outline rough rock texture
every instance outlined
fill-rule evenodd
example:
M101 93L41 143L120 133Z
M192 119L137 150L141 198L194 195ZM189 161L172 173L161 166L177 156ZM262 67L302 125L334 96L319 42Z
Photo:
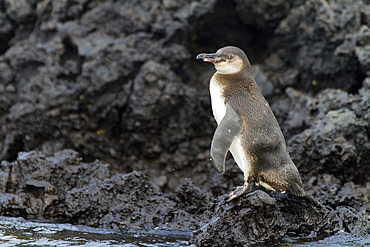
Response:
M306 90L312 90L317 91L329 87L341 88L348 91L356 91L361 85L361 81L367 71L365 67L361 67L362 62L369 63L356 55L356 50L368 49L368 43L362 41L368 40L368 33L364 33L363 29L368 29L368 22L362 17L368 15L369 5L364 1L353 2L327 1L305 1L302 5L292 8L286 18L282 20L274 31L276 37L272 46L276 49L276 53L286 62L292 64L294 68L299 68L301 85L300 83L299 88Z
M283 237L308 238L314 238L320 236L324 236L343 229L365 236L370 233L370 223L365 216L360 217L353 213L352 210L344 207L334 211L328 207L318 203L311 197L295 197L283 194L269 193L259 190L250 193L231 203L225 203L226 196L222 196L215 208L215 212L213 218L199 230L193 233L190 243L199 246L248 246L259 242L268 241L272 242L277 241Z
M304 115L303 121L308 127L302 132L292 137L288 142L289 150L300 171L307 176L311 176L326 173L332 174L343 182L347 182L351 181L355 183L365 185L369 178L370 170L370 143L369 134L370 128L369 124L370 120L370 81L368 77L363 83L363 86L355 96L339 89L328 89L323 91L314 98L308 101L306 108L302 111Z
M0 2L0 142L2 215L52 218L97 226L148 229L163 225L185 229L196 228L210 219L207 210L208 202L243 183L242 174L232 160L228 160L225 175L217 174L208 161L211 138L216 125L212 116L207 84L214 69L208 64L202 64L194 59L199 52L213 52L225 45L236 45L245 50L252 63L255 78L274 111L286 138L291 155L300 171L305 189L321 203L336 210L345 207L357 217L363 214L369 216L370 117L369 112L370 58L370 5L368 1L313 0L309 1L233 0L156 1L70 0L5 0ZM154 200L150 207L157 208L160 216L154 215L144 208L134 205L136 220L128 219L130 213L121 209L120 203L126 203L131 199L144 203ZM47 161L56 153L65 149L72 149L81 154L83 162L74 154L68 155L72 166ZM146 197L141 192L137 195L130 194L126 188L127 184L151 193ZM43 166L31 165L33 154ZM110 201L116 207L111 211L103 201ZM21 152L33 150L41 153L33 153L17 155ZM54 159L63 160L58 153ZM91 162L97 158L104 162Z
M97 161L90 163L84 163L75 151L65 150L48 157L36 151L19 153L17 160L13 162L2 161L0 168L0 215L30 218L41 218L91 226L117 228L124 230L178 229L185 230L195 230L191 242L201 246L236 246L265 241L278 241L281 237L310 238L331 234L343 230L359 236L370 234L370 222L367 218L368 202L368 193L350 182L339 188L333 177L318 179L322 188L316 188L312 181L310 191L317 191L316 197L326 204L337 208L334 210L318 202L310 196L303 198L268 191L256 190L230 203L226 203L227 194L213 200L208 192L197 187L187 178L174 193L166 194L161 193L144 174L135 171L127 174L111 174L108 164ZM361 214L353 208L359 208L360 205L365 205ZM330 192L324 192L327 187Z
M2 42L7 44L0 56L0 78L2 82L0 88L0 160L15 160L19 151L38 149L49 155L66 147L78 150L88 161L97 158L119 164L115 168L128 172L133 170L158 171L160 177L176 168L178 172L166 182L173 188L177 178L187 173L181 170L186 166L190 169L200 150L206 152L214 124L209 113L209 100L206 89L200 90L190 86L185 60L194 59L185 46L189 31L185 32L187 18L197 18L206 3L163 3L152 1L131 2L97 1L46 1L7 1L0 9L1 13L11 19L16 19L13 37ZM140 166L141 161L146 161L147 166ZM6 35L12 33L5 28ZM172 156L179 157L173 161Z
M112 163L114 168L124 172L135 170L141 171L153 178L162 190L171 191L178 187L178 178L193 177L197 185L211 187L209 177L215 177L215 171L208 172L210 167L207 161L209 145L215 125L211 115L207 86L210 66L198 63L193 59L198 52L214 51L224 45L235 44L245 49L254 66L254 74L264 93L273 104L289 96L285 89L291 87L309 92L316 92L323 88L334 87L356 94L369 69L369 26L368 5L361 1L347 3L318 1L219 1L213 0L191 1L133 1L125 2L85 0L81 1L15 1L7 0L0 4L1 37L0 68L0 160L15 160L19 151L40 150L49 155L65 148L77 150L88 161L98 158ZM290 121L281 125L287 137L302 132L307 126ZM303 114L297 106L288 113L296 119ZM284 120L284 116L278 113L277 118ZM289 124L295 125L292 132Z
M109 165L100 162L96 162L88 164L82 162L77 153L73 151L66 150L57 153L53 156L49 157L37 152L24 152L20 153L17 160L13 162L2 161L1 164L1 207L1 214L11 216L36 217L40 216L48 218L52 216L55 217L61 217L65 215L63 202L69 191L76 187L88 186L93 179L103 179L110 176Z
M24 152L20 153L17 160L11 163L3 161L0 166L0 215L30 218L42 218L100 227L119 228L125 230L150 230L155 228L178 229L186 230L199 228L201 219L209 217L205 212L210 206L211 201L208 193L194 186L190 181L186 180L180 188L170 195L164 195L153 186L145 175L136 171L126 174L118 174L112 175L109 169L109 165L98 161L91 163L85 163L79 158L77 153L71 150L64 150L49 157L37 152Z
M358 205L357 209L362 206L366 206L369 213L369 187L370 169L370 117L369 113L370 91L370 78L366 77L362 82L362 86L355 95L339 89L325 89L314 97L291 88L286 89L287 98L281 98L272 105L273 110L280 115L279 119L284 133L288 138L288 149L306 184L306 189L324 204L333 207L343 204L350 206ZM346 191L346 195L340 195L340 191ZM341 197L348 197L346 200Z

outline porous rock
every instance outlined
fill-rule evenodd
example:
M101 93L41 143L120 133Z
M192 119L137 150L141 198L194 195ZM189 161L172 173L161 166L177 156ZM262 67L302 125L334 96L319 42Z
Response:
M133 1L63 0L59 1L8 0L0 2L0 118L1 202L1 214L6 215L66 219L74 222L101 226L146 228L167 225L171 227L195 229L209 218L207 206L212 206L212 198L229 192L231 188L243 183L242 174L233 161L228 161L225 175L216 174L208 160L210 142L216 125L212 117L207 85L214 70L209 64L201 64L194 59L199 52L213 52L224 45L236 45L245 50L253 66L256 79L272 107L288 142L290 153L299 169L307 192L334 209L344 208L359 217L360 211L369 216L368 202L369 126L369 37L370 13L367 1L292 1L230 1L212 0L190 1ZM151 195L159 195L156 205L169 204L161 208L159 217L150 214L130 219L124 211L107 212L106 204L99 205L94 200L112 200L117 206L131 196L125 190L115 199L111 187L128 184L140 190L148 186ZM67 148L78 151L87 163L82 162L75 154L66 155L74 165L67 165L57 152ZM72 206L90 204L99 214L88 213ZM132 197L133 201L147 203L146 198ZM69 211L67 215L65 199L68 194ZM47 160L58 156L54 165ZM21 176L19 167L27 166ZM103 193L99 193L90 184L97 186ZM100 175L96 179L90 175L95 172ZM33 152L17 154L38 149L36 156ZM192 182L183 182L184 178L191 178ZM112 176L117 171L126 174ZM92 220L78 215L90 215ZM91 162L97 158L105 162ZM36 166L36 161L46 167ZM91 196L82 187L96 196ZM104 168L106 162L112 164Z
M208 193L194 186L188 179L172 195L165 195L156 188L144 174L134 171L127 174L118 174L112 175L107 164L97 161L90 163L84 163L75 151L65 150L48 157L40 152L23 152L19 154L17 160L13 162L2 161L0 172L0 215L20 217L31 219L35 218L52 220L99 227L118 228L124 230L134 230L175 229L186 230L199 228L201 220L209 216L206 212L212 203Z
M313 238L344 230L365 236L370 232L370 225L368 219L364 216L355 215L352 210L344 207L338 210L334 210L317 202L311 196L299 197L283 194L279 194L258 190L245 195L230 203L225 203L226 195L219 198L214 209L213 217L201 228L193 233L190 242L195 246L249 246L256 243L277 242L283 237L306 238Z
M309 127L302 132L292 137L288 142L288 147L293 159L301 173L310 176L326 173L333 174L343 182L354 182L360 184L365 184L368 178L369 170L370 153L369 128L369 101L370 97L369 80L365 79L360 93L355 95L351 95L341 90L326 90L321 93L307 105L305 113L305 122Z

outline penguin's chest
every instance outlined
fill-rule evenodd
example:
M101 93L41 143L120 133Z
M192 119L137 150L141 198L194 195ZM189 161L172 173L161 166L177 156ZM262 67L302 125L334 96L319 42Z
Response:
M223 95L223 91L221 87L212 76L210 83L210 92L211 102L213 114L217 124L220 124L226 113L226 108L225 99ZM240 135L236 136L232 144L229 149L233 156L236 162L239 167L244 173L245 178L248 178L250 171L250 161L249 163L242 144L242 134L238 134Z
M221 87L214 78L213 76L210 82L210 93L212 109L214 117L217 123L218 125L226 114L226 110L225 99L223 95L223 92Z

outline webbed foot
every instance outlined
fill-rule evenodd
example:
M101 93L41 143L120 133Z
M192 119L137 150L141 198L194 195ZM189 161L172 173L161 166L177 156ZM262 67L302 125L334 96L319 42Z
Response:
M245 181L243 185L242 186L238 186L234 191L229 194L227 202L229 202L245 193L249 185L249 183Z

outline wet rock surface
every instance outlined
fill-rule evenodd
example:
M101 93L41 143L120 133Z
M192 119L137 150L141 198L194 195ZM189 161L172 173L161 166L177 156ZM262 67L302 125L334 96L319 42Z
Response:
M213 52L224 45L235 45L245 50L252 64L255 78L277 117L287 141L290 153L301 174L306 191L320 203L308 210L319 212L312 220L330 221L322 212L334 212L338 220L334 228L322 228L325 233L341 230L361 235L369 226L360 228L348 223L353 218L369 217L370 103L370 4L366 1L241 1L202 0L198 1L98 1L94 0L58 1L7 0L0 3L0 187L1 195L0 214L30 218L41 217L98 227L103 226L125 229L152 229L158 227L196 230L205 225L195 236L197 243L237 221L231 212L247 214L254 204L268 212L266 221L281 217L276 222L277 232L267 236L275 239L290 231L283 223L292 222L293 217L284 218L283 204L296 202L291 198L283 199L273 194L260 191L244 196L234 204L224 205L220 196L243 182L242 173L230 158L224 175L217 174L208 161L210 142L216 125L212 116L207 84L214 69L205 64L199 64L194 58L199 52ZM253 241L264 240L262 228L250 234ZM217 229L208 224L215 212L217 207ZM299 235L299 229L291 228L300 236L307 236L308 230ZM247 226L240 222L240 231L246 231Z

